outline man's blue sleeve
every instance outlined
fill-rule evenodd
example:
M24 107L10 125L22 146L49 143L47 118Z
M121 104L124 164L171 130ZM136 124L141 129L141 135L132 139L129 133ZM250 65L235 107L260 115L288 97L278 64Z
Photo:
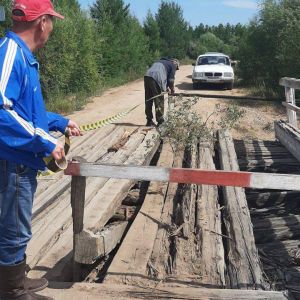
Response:
M67 118L65 118L58 114L51 112L47 112L48 124L50 132L51 131L59 131L62 133L64 133L69 121Z
M37 153L43 152L50 153L55 149L57 140L50 135L47 128L45 126L41 126L39 122L35 120L36 114L35 112L30 113L30 109L32 109L32 100L27 99L23 99L24 101L20 102L20 98L28 81L25 73L24 64L24 59L22 58L22 54L14 42L10 42L7 47L10 47L9 51L2 51L0 55L3 55L0 62L0 139L0 143L9 147L30 152ZM43 111L41 111L41 116L43 115Z

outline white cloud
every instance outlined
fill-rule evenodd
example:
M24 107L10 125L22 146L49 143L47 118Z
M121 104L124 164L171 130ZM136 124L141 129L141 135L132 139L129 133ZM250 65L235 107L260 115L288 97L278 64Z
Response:
M253 9L257 9L258 5L256 2L257 1L245 0L224 0L223 3L224 5L236 8Z

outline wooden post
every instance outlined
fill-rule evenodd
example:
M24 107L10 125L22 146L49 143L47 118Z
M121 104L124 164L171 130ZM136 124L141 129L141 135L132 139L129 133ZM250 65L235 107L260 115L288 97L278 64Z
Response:
M80 176L72 176L71 187L71 204L72 208L73 228L73 281L75 282L81 280L81 264L77 263L74 259L74 254L76 250L77 246L77 237L83 230L84 209L85 203L86 177ZM81 158L80 161L84 161Z
M289 104L294 105L295 105L295 89L290 87L285 87L286 102ZM287 110L288 122L297 129L298 129L297 120L297 116L296 112L288 107L287 106Z

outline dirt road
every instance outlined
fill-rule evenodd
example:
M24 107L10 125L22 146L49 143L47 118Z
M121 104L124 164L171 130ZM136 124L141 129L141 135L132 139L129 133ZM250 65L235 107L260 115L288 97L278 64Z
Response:
M79 111L69 116L75 120L80 124L90 123L108 117L125 110L137 104L141 104L138 108L133 111L127 116L120 120L119 123L125 125L128 129L140 125L145 125L146 121L144 111L144 92L143 79L141 79L122 86L105 91L101 96L93 98L91 102L81 111ZM274 140L273 121L280 119L285 118L285 114L284 110L281 106L270 103L254 101L234 101L211 99L205 99L201 98L195 108L203 117L207 116L213 111L215 104L220 103L228 104L233 103L238 104L241 108L245 110L245 115L240 121L236 129L232 129L233 137L245 139L249 138L269 140ZM175 92L194 92L204 94L239 95L244 96L248 94L246 89L236 88L230 91L226 90L218 89L200 90L196 91L192 89L192 82L191 78L192 70L192 66L181 66L180 70L176 73Z

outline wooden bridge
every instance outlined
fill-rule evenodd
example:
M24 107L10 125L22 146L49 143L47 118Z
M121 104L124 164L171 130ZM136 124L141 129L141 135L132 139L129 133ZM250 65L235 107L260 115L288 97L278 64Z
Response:
M214 150L200 143L191 151L182 151L174 155L168 144L162 144L155 129L141 128L130 135L124 133L124 129L113 124L100 131L91 132L74 143L71 156L83 157L89 164L80 159L70 164L66 172L74 177L58 174L53 178L41 179L34 208L33 237L28 250L28 261L31 268L30 276L46 276L51 282L51 287L43 293L59 299L266 299L300 299L300 175L300 137L296 114L300 109L295 104L295 89L300 89L300 80L284 78L279 82L286 89L286 100L283 104L287 110L288 121L275 121L275 133L277 141L233 140L228 131L218 131L218 139Z

